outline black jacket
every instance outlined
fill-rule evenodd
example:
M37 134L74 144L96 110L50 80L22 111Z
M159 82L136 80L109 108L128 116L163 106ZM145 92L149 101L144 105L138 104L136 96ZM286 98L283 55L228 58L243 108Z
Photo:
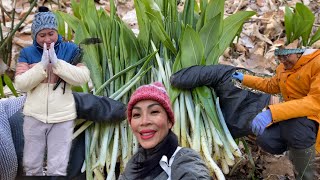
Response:
M170 81L172 86L183 89L192 89L196 87L203 86L208 86L214 89L216 94L219 98L219 103L228 127L234 139L245 136L251 134L251 122L256 115L268 104L271 95L259 93L254 93L234 86L234 83L232 82L231 75L239 68L227 65L211 65L209 66L192 66L188 68L183 69L177 72L171 76Z

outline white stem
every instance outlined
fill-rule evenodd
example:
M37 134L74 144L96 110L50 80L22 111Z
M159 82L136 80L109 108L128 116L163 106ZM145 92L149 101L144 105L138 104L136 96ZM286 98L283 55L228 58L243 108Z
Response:
M194 116L195 109L194 104L191 93L190 91L184 91L185 95L185 102L187 110L188 116L189 117L192 131L195 131L194 122L195 124L195 114Z
M201 112L203 120L204 129L206 133L207 137L207 142L210 155L212 156L212 151L213 147L212 140L212 135L209 124L208 120L209 121L204 111L202 109Z
M242 157L242 154L238 146L234 140L227 126L223 115L220 107L219 101L219 97L217 97L216 100L216 107L219 118L224 131L226 135L226 137L230 145L232 153L237 157Z
M198 152L200 152L200 140L199 142L201 130L200 121L200 104L196 104L195 109L195 129L193 139L193 144L192 148Z
M111 167L109 171L108 170L107 180L111 180L114 176L116 163L118 153L119 139L119 125L116 125L114 135L114 139L112 155L111 162Z
M225 159L223 157L221 160L221 168L224 174L229 174L229 167Z
M165 87L169 87L169 80L167 75L166 77L166 75L163 64L163 59L160 58L159 53L156 53L156 58L159 69L159 72L163 80ZM158 50L155 46L152 40L151 43L151 44L154 51L157 51Z
M186 134L187 132L186 115L185 108L185 104L183 100L184 100L184 92L181 92L180 95L180 103L179 101L180 106L180 110L181 128L180 134L181 140L180 138L181 145L182 147L186 147L187 145L187 138Z
M209 168L211 168L215 174L218 180L225 180L225 177L223 173L219 167L215 162L210 155L208 148L206 145L206 139L203 138L203 136L200 137L202 137L201 140L201 145L202 151L206 159L206 160L209 164Z
M177 136L179 140L180 138L180 127L181 123L180 110L179 101L179 97L177 97L174 102L173 105L175 119L175 123L173 127L173 131Z

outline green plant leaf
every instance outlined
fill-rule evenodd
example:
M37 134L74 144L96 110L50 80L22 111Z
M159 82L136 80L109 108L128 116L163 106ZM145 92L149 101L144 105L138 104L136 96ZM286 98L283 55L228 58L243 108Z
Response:
M75 31L78 27L79 24L82 23L79 19L74 16L70 14L65 13L60 11L58 11L57 14L59 14L62 18L68 25L69 26Z
M206 10L208 2L207 0L200 0L200 11L203 12Z
M2 77L4 76L0 75L0 97L3 98L5 97L3 84Z
M239 31L242 27L244 22L250 17L256 14L252 11L240 11L223 20L223 25L222 32L217 43L215 45L211 51L206 61L206 65L216 64L218 63L218 59L220 55L222 55L226 48L229 47L235 37L238 33Z
M301 3L297 3L296 6L296 14L300 16L304 23L302 25L304 24L305 25L301 33L303 45L306 46L308 42L310 34L312 30L313 24L315 19L314 15L310 9L306 6Z
M193 26L194 18L194 12L195 4L195 0L186 0L185 5L184 3L184 8L182 16L183 18L183 22L185 25L189 25Z
M202 28L204 25L205 21L206 11L202 11L204 12L201 12L200 16L196 24L196 31L199 32Z
M116 15L116 9L115 5L116 7L114 0L110 0L110 14L112 21Z
M72 87L72 91L77 92L84 92L83 88L80 86L72 86L71 89Z
M202 42L198 33L189 25L187 25L182 37L180 50L181 52L181 62L182 68L184 68L195 65L204 65L204 48Z
M293 13L291 9L287 6L286 5L285 10L284 21L286 33L287 42L288 44L292 42L294 41L292 41L293 31Z
M204 46L204 53L205 59L207 59L212 49L217 42L219 38L221 31L219 30L223 29L221 27L221 14L218 14L213 18L208 21L203 27L200 31L199 33Z
M206 113L210 119L211 120L212 120L215 126L220 133L223 132L222 127L219 121L216 110L215 105L215 101L212 95L211 90L209 87L205 86L203 86L195 88L193 93L194 95L195 93L199 99L203 108L205 109Z
M80 17L80 5L76 0L72 0L71 2L71 6L72 8L73 14L76 18L80 19L81 15Z
M125 52L126 50L129 54L125 57L126 59L131 57L136 57L136 61L137 60L140 58L142 58L142 53L141 55L142 49L141 51L140 46L134 34L131 29L128 28L127 25L123 24L121 24L122 30L120 36L121 41L122 39L123 44L125 47ZM134 62L136 62L135 60Z
M181 51L179 51L176 57L172 68L172 72L174 73L181 69L182 69L181 60ZM168 86L170 87L169 90L169 95L171 102L174 102L175 100L179 95L181 91L179 89L172 87L174 86Z
M162 24L157 21L155 16L154 16L151 14L147 13L148 16L153 24L151 27L153 31L165 46L169 49L170 49L173 54L176 54L177 52L169 36L166 32Z
M293 16L291 21L287 22L286 23L285 21L286 25L292 26L292 34L289 36L291 36L287 43L288 44L301 37L303 45L306 46L308 42L309 38L312 28L314 20L314 16L310 10L306 6L301 3L297 3L296 6L295 11L292 16ZM287 12L289 17L290 15L290 11L286 11L286 14ZM291 25L288 24L292 23L291 24Z
M146 49L147 52L149 47L149 45L148 47L150 40L150 29L151 29L148 17L145 12L146 11L143 4L138 0L134 0L135 7L137 20L138 21L139 29L139 33L138 38L139 40Z
M210 1L208 5L207 6L206 11L205 22L206 22L215 17L219 14L223 15L224 13L224 0L213 0L215 1ZM220 16L222 21L223 17L223 16Z
M156 4L154 0L141 0L143 3L147 14L152 14L153 18L152 19L153 21L157 21L158 23L162 24L163 27L163 18L164 18L161 12L161 10L157 3Z
M103 81L102 76L102 68L99 62L99 55L95 47L93 47L89 45L90 46L85 47L84 50L83 60L87 66L90 71L90 76L92 80L95 87L99 87L101 86Z
M310 46L314 43L320 39L320 28L318 28L318 29L314 35L312 37L309 43Z
M56 19L57 19L58 29L58 33L64 37L65 39L67 38L66 35L65 24L63 19L59 13L55 13Z
M7 74L4 74L3 77L5 83L11 91L12 92L14 96L18 97L17 91L16 90L10 78Z

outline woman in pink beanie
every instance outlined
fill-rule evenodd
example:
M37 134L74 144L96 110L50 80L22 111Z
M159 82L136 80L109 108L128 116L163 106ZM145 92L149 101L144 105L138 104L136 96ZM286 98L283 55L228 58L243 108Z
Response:
M132 95L128 104L127 112L128 114L128 120L133 133L140 145L138 151L130 160L126 165L125 171L123 173L119 178L120 180L133 179L159 179L157 180L164 179L172 180L179 179L211 179L208 169L203 161L197 152L189 148L185 148L179 147L177 137L171 130L175 122L174 115L169 97L163 85L159 82L155 82L155 83L139 87Z

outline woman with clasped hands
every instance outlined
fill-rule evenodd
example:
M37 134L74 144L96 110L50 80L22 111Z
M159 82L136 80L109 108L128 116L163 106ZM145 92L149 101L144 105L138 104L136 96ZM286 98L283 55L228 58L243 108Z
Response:
M171 130L175 122L173 110L172 110L169 97L164 87L159 81L155 83L141 86L133 93L128 104L127 112L128 116L128 120L133 133L139 143L139 149L129 161L126 165L125 171L123 173L119 178L121 180L130 179L134 180L141 179L159 180L198 179L211 179L208 169L198 153L189 148L183 148L179 146L177 137Z

